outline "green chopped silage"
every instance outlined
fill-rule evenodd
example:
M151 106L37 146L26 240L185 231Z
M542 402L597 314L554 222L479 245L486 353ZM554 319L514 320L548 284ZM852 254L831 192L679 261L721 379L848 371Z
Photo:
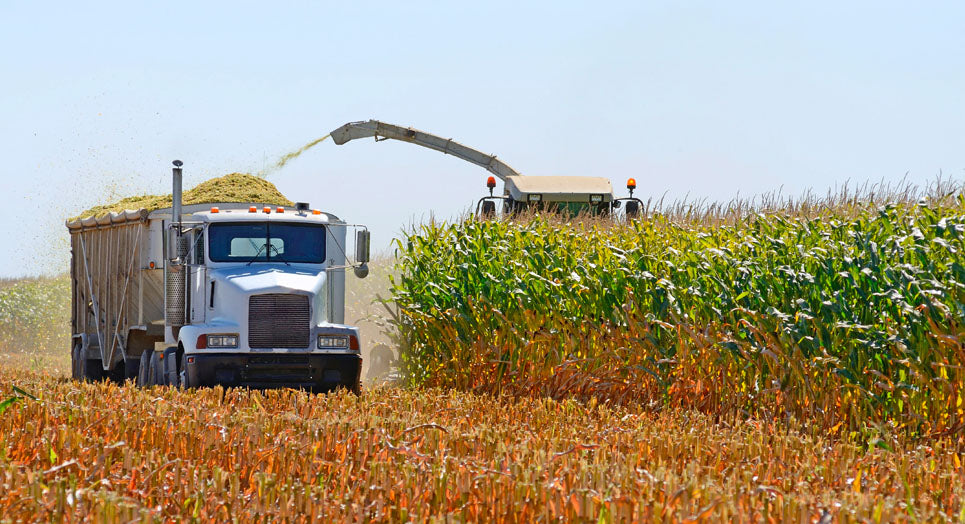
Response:
M280 193L274 184L262 178L249 174L233 173L221 177L210 179L183 193L183 205L211 203L260 203L285 206L293 206L293 202ZM172 195L166 195L142 195L128 197L114 203L96 206L85 211L70 219L71 220L93 216L97 217L126 210L134 210L145 209L149 211L172 207Z

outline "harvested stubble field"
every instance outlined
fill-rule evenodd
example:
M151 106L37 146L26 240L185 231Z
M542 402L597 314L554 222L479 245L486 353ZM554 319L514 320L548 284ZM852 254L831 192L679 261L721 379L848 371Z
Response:
M21 397L0 416L2 491L0 495L0 520L172 521L196 518L205 521L285 519L295 521L535 521L673 521L732 518L760 520L816 521L827 515L841 521L943 520L964 518L961 452L941 442L908 446L899 450L867 449L810 433L806 428L741 419L720 420L684 409L661 412L564 400L490 397L439 389L375 388L358 397L347 393L316 395L287 391L137 389L130 385L90 384L0 367L0 388L9 392L15 386L38 398Z
M380 265L376 277L350 290L351 316L368 319L370 330L401 344L406 386L367 387L362 395L170 389L68 381L66 278L0 281L0 522L69 520L161 522L194 519L205 521L718 521L965 521L963 305L965 298L965 204L960 187L939 184L923 195L906 189L797 201L655 209L633 225L530 217L511 221L429 224L400 241L395 268ZM388 313L370 298L393 296Z

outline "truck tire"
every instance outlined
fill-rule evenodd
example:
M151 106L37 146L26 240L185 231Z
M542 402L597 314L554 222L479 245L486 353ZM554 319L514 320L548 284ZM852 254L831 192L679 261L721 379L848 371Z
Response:
M136 386L143 388L152 385L153 372L151 355L152 355L154 351L144 350L141 355L138 366L138 371L136 381Z
M163 377L160 383L161 385L178 386L179 382L178 374L179 376L177 353L178 348L173 346L165 349L163 353L163 359L161 359L161 368Z
M195 387L190 383L190 379L187 373L187 356L184 354L181 355L180 364L178 370L178 378L179 376L178 384L181 389L189 389Z

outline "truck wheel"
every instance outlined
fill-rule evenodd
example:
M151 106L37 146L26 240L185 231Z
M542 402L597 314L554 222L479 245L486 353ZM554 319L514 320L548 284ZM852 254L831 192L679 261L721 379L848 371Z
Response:
M163 353L163 359L161 359L162 380L158 383L162 385L174 386L177 387L179 384L179 379L177 353L178 348L173 346L165 349Z
M189 389L193 387L193 386L190 382L189 376L187 372L187 356L184 354L182 354L179 368L178 372L179 380L179 385L181 389Z
M152 385L153 372L151 357L154 351L144 350L141 355L138 366L138 371L136 381L137 386L142 388Z

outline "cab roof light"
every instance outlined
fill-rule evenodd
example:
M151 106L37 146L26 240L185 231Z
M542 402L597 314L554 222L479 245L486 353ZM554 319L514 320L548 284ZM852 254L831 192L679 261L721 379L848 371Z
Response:
M277 207L276 209L276 213L283 213L285 212L285 208L283 207Z
M321 215L322 213L321 211L317 209L313 209L312 212L313 215Z
M266 214L270 214L271 210L271 208L266 206L266 207L263 208L263 212Z
M210 209L211 214L212 213L219 213L220 211L218 207L214 206Z
M249 209L249 213L256 213L257 211L257 210L256 206L250 206Z

